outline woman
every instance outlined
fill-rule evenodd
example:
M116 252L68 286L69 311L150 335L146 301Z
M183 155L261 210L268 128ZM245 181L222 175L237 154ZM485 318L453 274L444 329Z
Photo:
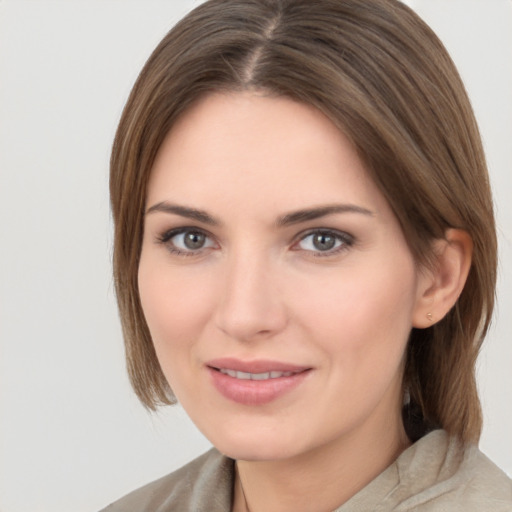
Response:
M127 103L114 144L111 165L111 194L115 228L114 271L132 384L142 402L151 409L178 401L216 448L175 473L132 493L105 510L213 511L512 510L512 484L507 477L477 450L482 421L474 373L476 358L492 314L496 273L496 241L491 197L480 137L463 85L445 49L428 27L409 9L395 0L210 0L193 11L166 36L145 65Z

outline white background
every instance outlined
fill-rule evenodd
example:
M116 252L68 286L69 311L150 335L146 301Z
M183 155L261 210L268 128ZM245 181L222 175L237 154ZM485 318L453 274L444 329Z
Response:
M178 407L151 416L136 402L125 375L122 345L110 274L111 232L107 190L109 149L123 104L137 74L152 49L174 23L198 1L154 0L0 0L0 512L93 512L128 491L179 466L209 446ZM413 0L409 2L439 34L459 67L473 101L485 143L497 207L501 264L497 317L478 366L486 420L481 448L512 476L512 209L510 195L512 188L512 2L508 0Z

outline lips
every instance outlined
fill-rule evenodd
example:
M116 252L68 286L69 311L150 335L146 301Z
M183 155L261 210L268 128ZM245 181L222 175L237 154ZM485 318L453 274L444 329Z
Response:
M206 365L217 370L226 369L254 374L276 371L281 372L290 372L297 373L309 369L308 367L296 365L288 363L270 360L263 360L245 361L234 358L222 358L208 361Z
M253 373L238 371L231 369L220 368L219 371L224 374L228 375L231 377L243 380L265 380L292 376L294 372L274 371L265 372L259 373Z
M309 374L312 368L275 361L266 360L246 361L230 358L224 358L210 361L206 365L215 388L226 398L237 403L247 405L262 405L274 401L299 386Z

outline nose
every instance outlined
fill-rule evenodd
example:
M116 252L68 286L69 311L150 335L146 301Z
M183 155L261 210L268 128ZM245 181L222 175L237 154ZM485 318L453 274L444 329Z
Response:
M218 328L232 338L242 341L248 341L271 338L283 330L287 323L287 314L283 295L279 285L281 281L276 274L276 270L271 263L264 258L251 255L240 255L227 263L216 313L216 323Z

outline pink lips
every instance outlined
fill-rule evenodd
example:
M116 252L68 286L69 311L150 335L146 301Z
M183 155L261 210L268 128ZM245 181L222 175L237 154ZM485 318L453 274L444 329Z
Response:
M225 397L235 402L246 405L262 405L273 401L297 386L309 375L311 368L284 363L276 361L266 360L244 361L233 358L223 358L209 361L206 365L216 389Z

